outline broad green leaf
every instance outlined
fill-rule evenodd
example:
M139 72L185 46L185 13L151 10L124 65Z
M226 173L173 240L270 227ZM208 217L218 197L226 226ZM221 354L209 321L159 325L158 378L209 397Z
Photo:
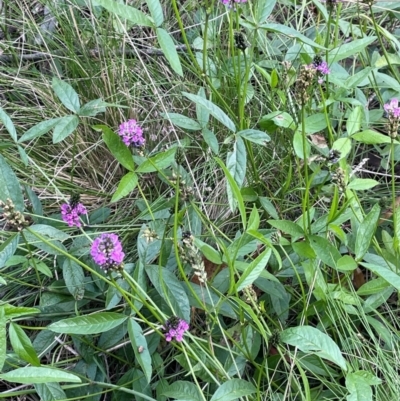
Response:
M215 158L216 161L220 166L223 170L230 187L231 190L238 207L241 217L243 228L244 229L245 229L247 224L247 220L245 208L242 196L240 192L240 190L236 182L225 165L224 164L219 158ZM235 210L234 204L230 204L231 210L233 213Z
M53 76L52 83L52 88L55 93L64 106L71 111L75 113L79 111L80 107L80 103L78 95L71 85L66 82L59 79Z
M232 401L238 399L238 398L247 396L256 392L257 390L255 386L251 383L242 379L238 379L234 378L227 381L218 387L210 401Z
M376 230L377 225L380 215L380 208L378 204L375 204L371 210L358 227L355 245L355 257L356 261L360 261L368 250L369 247Z
M175 154L177 150L175 146L146 160L135 170L139 173L147 173L156 171L164 169L170 166L175 159Z
M66 286L71 295L76 299L81 298L84 294L84 272L82 267L77 263L69 258L65 258L62 268L63 276Z
M330 50L328 56L328 64L331 64L337 62L346 58L352 56L365 49L369 45L377 39L376 36L368 36L370 37L365 37L361 39L352 40L352 41L344 44L340 44L337 48Z
M158 266L146 266L146 272L157 291L161 296L171 307L175 315L183 319L187 322L190 322L190 307L187 295L181 283L172 272Z
M305 158L309 158L311 150L311 148L310 144L300 131L296 131L293 137L293 147L295 152L298 157L304 160ZM304 154L304 149L306 152L305 156ZM305 143L304 145L304 141L305 139Z
M25 167L27 167L29 164L29 158L25 150L22 146L18 145L17 147L21 160Z
M205 127L202 129L202 133L204 140L210 148L214 154L218 155L219 151L219 147L218 140L213 131L209 130L209 129Z
M357 268L357 264L353 258L349 255L345 255L338 259L336 264L337 266L337 270L342 271L353 271Z
M305 122L305 130L306 134L313 134L320 131L324 130L327 126L327 120L324 114L322 113L317 113L310 116L306 117Z
M241 188L245 178L246 174L246 169L247 157L246 148L243 140L239 136L234 144L232 152L228 152L226 166L232 176L237 184L239 188Z
M279 220L279 216L274 205L273 204L268 198L264 197L260 197L258 198L259 200L261 205L265 210L273 219L278 220Z
M11 119L5 111L0 107L0 118L11 137L14 141L15 142L17 142L17 133L14 125Z
M12 383L30 384L28 385L39 383L62 382L77 383L81 383L81 379L77 376L73 374L69 373L64 370L61 370L43 367L22 367L24 368L19 368L0 375L0 378Z
M222 259L220 253L215 249L213 247L202 241L199 238L195 237L194 242L195 246L199 249L206 259L213 263L218 265L222 264Z
M7 340L6 325L6 321L5 310L4 306L0 306L0 371L2 370L6 358L7 350Z
M209 121L209 117L210 115L209 111L197 103L196 104L196 116L198 121L202 128L206 127ZM206 99L206 95L204 87L200 87L198 92L198 96L203 97L201 98Z
M195 384L191 382L178 380L174 382L164 390L162 391L162 395L171 398L178 400L193 401L202 401L204 400L199 391L199 390Z
M365 371L358 371L350 373L346 376L346 387L350 393L347 397L347 401L372 401L373 399L371 385L376 385L381 384L381 380L376 377L369 372Z
M79 119L77 116L73 115L69 115L61 118L59 120L53 131L53 143L55 144L60 142L66 138L75 131L79 123Z
M254 261L252 261L241 275L240 278L236 284L236 291L240 291L249 285L253 284L253 283L261 274L267 265L272 252L270 248L266 248Z
M41 400L42 401L55 401L68 399L65 393L59 383L38 383L34 385L35 389Z
M132 154L128 147L124 144L120 136L115 133L108 127L104 125L91 126L94 130L102 132L102 138L105 143L112 154L120 164L130 171L134 171L135 166L133 161Z
M352 144L351 139L347 137L348 138L340 138L335 141L332 146L332 150L337 150L340 154L339 160L340 159L344 159L350 152L352 148Z
M258 211L258 210L254 204L250 215L247 227L247 230L257 230L259 227L260 221L260 217Z
M265 133L265 132L253 129L248 129L237 132L237 135L251 142L265 146L267 141L268 143L271 139L270 136Z
M14 306L10 304L3 304L4 312L5 312L5 316L7 320L11 320L17 318L27 316L29 316L40 313L40 310L36 308L18 306L18 307Z
M104 113L106 110L106 106L109 104L100 99L101 98L90 101L81 107L78 114L81 116L88 117L93 117L100 113Z
M389 282L383 278L379 277L380 278L373 279L369 281L364 284L358 289L357 294L361 296L370 295L376 294L381 292L391 285L390 284Z
M399 292L400 290L400 276L388 268L382 265L376 265L376 264L360 262L359 264L366 268L378 276L382 278L387 281L390 285L391 286L395 287Z
M201 125L196 121L190 118L178 113L161 113L162 116L170 121L172 124L184 129L190 130L194 131L201 130Z
M337 262L341 257L340 253L335 246L332 245L330 241L325 238L318 236L310 236L310 243L315 252L320 260L327 265L332 268L337 269Z
M154 21L156 26L158 27L163 24L164 21L163 10L162 6L159 0L146 0L147 5L149 9L151 15Z
M361 106L357 106L355 107L354 107L347 119L346 124L346 129L349 136L350 136L360 131L363 113L362 107Z
M372 188L379 184L379 182L373 179L368 179L356 178L349 183L347 187L348 189L357 190L367 190Z
M146 14L139 10L127 5L116 2L113 0L96 0L97 5L101 6L110 12L114 13L120 17L140 26L154 27L154 23Z
M342 355L340 350L336 343L326 334L315 328L310 326L300 326L294 327L285 330L280 333L280 340L284 343L294 346L304 352L313 352L320 357L336 364L346 371L347 370L346 361Z
M116 191L113 195L111 201L111 203L116 202L130 193L136 188L138 181L138 176L133 172L129 172L121 179L118 185L118 187Z
M19 241L19 233L14 233L6 240L0 245L0 268L4 267L11 256L13 256L17 248Z
M225 113L225 112L216 105L210 101L200 96L192 94L185 92L181 92L185 97L192 101L197 105L204 107L212 116L220 122L226 127L233 132L236 132L236 128L234 123Z
M18 141L18 143L21 143L41 136L45 134L55 127L61 119L62 118L55 118L49 120L43 121L30 128L29 130L24 133Z
M265 22L266 20L270 15L272 11L276 4L276 0L271 0L267 1L258 1L255 16L256 20L259 24Z
M90 315L85 315L64 319L51 324L48 329L57 333L76 334L96 334L104 332L121 325L128 317L128 316L121 314L110 312L101 312Z
M16 210L22 212L24 209L24 200L18 179L4 157L0 155L0 201L1 199L4 203L8 198L12 200L15 206Z
M62 241L64 241L71 237L66 233L63 231L49 225L43 224L35 224L31 226L30 225L29 229L32 233L33 232L40 234L41 236L48 237L48 239L52 239Z
M295 128L295 124L293 119L291 115L286 112L276 111L263 116L260 121L259 124L262 129L265 129L270 132L273 130L275 126L278 127L293 129Z
M391 143L391 139L389 136L385 135L382 134L372 130L366 130L354 134L350 137L353 139L359 142L367 144L378 144ZM394 139L394 143L399 144L399 142L395 140Z
M301 236L304 236L304 232L302 228L298 224L291 221L285 220L268 220L267 222L272 226L285 233L290 235L292 237L297 238Z
M151 382L152 372L152 359L149 351L147 342L141 327L132 317L128 319L128 331L130 340L134 351L135 357L142 369L147 380L147 384Z
M164 54L173 70L179 75L183 78L183 72L178 52L177 51L174 42L172 38L168 32L162 28L157 28L156 33L159 44Z
M259 28L278 33L282 34L290 38L294 38L304 43L309 45L315 49L326 50L324 46L319 45L304 35L294 28L287 26L275 23L269 23L265 24L259 25Z
M31 341L27 335L20 326L15 323L11 322L9 328L9 336L11 345L14 351L18 357L32 365L36 366L40 366L40 362L35 350L32 345Z

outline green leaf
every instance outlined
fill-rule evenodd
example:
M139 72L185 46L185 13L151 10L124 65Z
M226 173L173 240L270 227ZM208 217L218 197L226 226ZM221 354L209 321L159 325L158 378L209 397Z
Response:
M353 180L348 184L347 189L358 190L367 190L372 188L379 184L379 182L373 179L367 179L357 178Z
M157 28L156 31L158 41L163 52L173 70L179 75L183 78L183 72L179 56L172 38L168 32L162 28Z
M8 198L12 200L15 206L16 210L22 212L24 209L24 200L18 179L4 157L0 155L0 201L1 199L4 203Z
M266 20L270 15L272 11L276 4L276 0L270 0L268 1L259 1L257 4L256 12L255 14L255 18L258 24L265 22Z
M203 398L195 384L187 381L179 381L174 382L166 389L162 391L162 395L171 398L178 400L193 401L203 401Z
M62 370L55 369L43 367L22 367L24 368L19 368L0 375L0 378L13 383L29 384L30 385L37 383L64 382L77 383L81 383L81 379L75 375Z
M250 230L257 230L259 227L260 221L260 217L258 211L258 210L254 204L250 215L247 227L247 231Z
M195 237L194 242L195 246L199 249L206 259L215 264L218 265L222 264L222 259L220 253L215 249L211 246L206 243L205 243L199 239L200 238Z
M291 221L283 220L268 220L267 222L272 226L285 233L289 234L292 238L297 238L305 235L303 230L298 224Z
M149 9L151 15L157 27L158 27L163 24L164 20L163 11L162 6L159 0L146 0L147 5Z
M356 106L351 112L346 122L346 127L348 135L350 136L360 131L363 113L363 110L361 106Z
M163 152L162 152L146 160L135 170L139 173L147 173L161 170L166 168L170 166L175 159L175 155L177 148L173 147Z
M0 245L0 268L3 268L6 264L10 257L13 256L17 248L19 241L19 233L14 233L6 240Z
M77 263L69 258L65 258L62 268L63 273L63 277L67 288L71 295L73 295L75 299L79 298L83 296L84 286L84 273L82 267Z
M391 139L389 136L385 135L382 134L372 130L365 130L352 135L351 138L359 142L367 144L378 144L391 143ZM394 139L394 143L399 144L399 142L395 140Z
M378 204L375 204L358 228L357 233L355 245L355 257L356 261L360 261L368 250L369 247L376 230L377 225L380 215L380 208Z
M373 279L369 281L364 284L358 289L357 294L361 296L377 294L381 292L390 286L390 282L389 284L384 278L378 277L380 278Z
M94 130L102 132L102 138L105 143L112 154L120 164L130 171L134 171L135 166L133 161L132 154L128 147L124 144L120 136L115 133L108 127L104 125L91 126Z
M106 10L115 14L122 18L141 26L155 27L153 21L145 14L139 10L127 5L116 2L113 0L96 0L97 5L101 6L106 9Z
M171 307L175 315L183 319L187 322L190 322L190 309L189 300L185 291L181 283L174 274L167 270L158 266L146 266L146 272L157 291L161 296Z
M280 340L284 343L297 347L304 352L313 352L320 357L336 364L346 371L347 370L346 361L342 355L338 346L328 335L313 327L309 326L299 326L284 330L280 334Z
M336 269L337 267L337 262L341 257L340 253L335 246L334 246L325 238L318 236L310 236L310 243L316 254L319 259L324 263L330 267Z
M305 122L305 130L306 134L310 135L323 130L327 127L327 121L325 115L322 113L318 113L310 116L306 117Z
M198 121L202 128L206 127L209 121L209 117L210 115L209 111L200 105L196 103L196 116ZM204 87L200 87L197 95L203 98L206 99L206 95Z
M299 158L304 160L305 158L309 158L311 150L311 148L310 144L300 131L296 131L293 137L293 147L296 154ZM305 148L306 153L304 156L304 149ZM305 139L305 146L303 145L304 141Z
M170 121L172 124L184 129L190 130L194 131L201 130L201 125L196 121L190 118L178 113L161 113L162 116Z
M390 285L391 286L395 287L399 292L400 290L400 276L388 268L389 267L368 263L360 262L359 264L366 268L378 276L382 278L387 281Z
M118 187L116 191L113 195L111 201L111 203L115 202L132 192L137 185L138 181L138 176L133 172L129 172L121 179L118 185Z
M147 342L141 327L132 317L128 319L128 330L129 336L134 352L136 359L141 367L147 380L147 384L151 382L152 372L152 361Z
M41 136L45 134L55 127L61 119L62 118L55 118L49 120L43 121L30 128L29 130L25 132L18 141L18 143L21 143Z
M26 307L16 307L10 304L4 304L3 306L4 308L5 316L7 320L11 320L16 318L29 316L31 315L40 313L40 310L36 308Z
M15 323L11 322L9 328L9 336L11 345L13 349L17 356L30 364L36 366L40 366L40 362L35 350L29 338L20 326Z
M61 320L51 324L48 328L50 330L58 333L75 334L96 334L104 332L121 325L127 318L125 315L111 312L101 312L90 315L85 315Z
M253 284L254 281L259 277L266 267L272 252L270 248L266 248L254 261L251 262L241 275L239 280L236 284L236 291L240 291L249 285Z
M265 132L253 129L248 129L237 132L237 135L251 142L265 146L267 141L268 143L271 139L270 136L265 133Z
M260 197L258 198L259 200L261 205L264 209L273 219L278 220L279 220L279 216L274 205L273 204L268 198L264 197Z
M75 131L79 123L79 119L77 116L73 115L69 115L61 118L59 120L53 131L53 143L55 144L60 142L66 138Z
M78 95L72 87L68 83L57 78L53 76L52 83L52 88L55 93L64 106L71 111L75 113L79 111L80 107L80 103Z
M64 245L59 241L63 241L70 237L69 235L62 231L50 226L42 224L36 224L25 229L25 239L32 245L52 255L62 255L67 251Z
M256 387L251 383L242 379L234 379L229 380L218 387L210 401L231 401L236 399L240 397L244 397L254 393L257 391Z
M101 98L90 101L81 107L78 114L81 116L88 117L93 117L100 113L104 113L106 110L106 106L109 104L100 99Z
M291 115L286 112L276 111L263 116L260 121L259 124L262 129L265 129L270 132L274 129L274 126L279 127L293 129L295 128L295 124L293 119Z
M41 400L42 401L54 401L63 400L67 399L67 397L61 386L57 383L39 383L34 385L35 389Z
M346 388L349 390L350 394L347 398L347 401L372 401L373 399L371 385L376 385L381 384L382 381L371 373L366 371L358 371L350 373L346 376Z
M15 142L17 142L17 133L14 125L12 121L6 112L0 107L0 118L11 137L14 141Z
M237 184L240 189L245 179L246 173L246 167L247 159L246 148L243 140L239 136L233 146L233 151L228 153L227 158L226 166L232 176Z
M371 36L369 37L365 37L361 39L352 40L351 42L339 45L338 47L333 49L329 51L327 63L330 64L337 62L351 56L353 56L364 49L378 38L375 36Z
M299 32L294 28L287 26L275 23L270 23L266 24L263 24L258 27L259 28L278 33L280 33L290 38L294 38L304 43L309 45L315 49L326 50L326 48L318 44Z
M337 150L340 154L340 159L344 159L350 152L352 148L352 144L351 139L347 137L348 138L340 138L335 141L332 146L332 150Z
M200 96L192 94L185 92L181 92L185 97L192 101L197 105L204 107L212 116L220 122L226 127L233 132L236 132L236 128L234 123L225 113L225 112L216 105L210 101Z
M345 255L343 256L337 260L337 270L342 271L353 271L357 268L357 264L353 258L349 255Z
M7 342L6 323L5 310L4 306L0 306L0 372L3 368L6 357L7 351Z
M219 146L217 138L214 133L210 130L208 128L204 127L202 130L202 134L205 141L210 148L214 154L218 155L219 151Z

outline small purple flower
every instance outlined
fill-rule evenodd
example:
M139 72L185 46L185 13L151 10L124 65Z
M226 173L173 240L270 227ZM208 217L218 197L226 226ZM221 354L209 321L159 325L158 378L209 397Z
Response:
M61 205L61 214L63 221L67 223L70 227L74 226L79 227L81 226L80 217L82 215L87 214L87 211L84 205L78 202L72 202L72 200L69 204L67 203Z
M120 124L118 133L121 137L124 143L128 146L132 145L133 147L138 148L142 147L145 143L145 139L143 136L143 131L141 127L137 123L136 119L131 119L127 121Z
M120 268L125 255L122 250L122 246L120 241L118 235L114 234L104 233L99 237L94 240L92 244L90 253L94 261L104 270L113 269L117 270Z
M175 316L172 316L172 317L168 319L163 327L164 331L166 332L165 334L165 338L167 342L168 342L172 341L175 337L176 341L180 342L183 340L183 336L185 332L189 329L189 325L186 321Z
M388 117L392 117L396 119L399 119L400 117L400 111L399 102L397 98L393 98L390 102L384 105L384 109L388 115Z
M223 5L227 5L231 7L233 3L245 3L248 1L246 0L221 0L221 1Z

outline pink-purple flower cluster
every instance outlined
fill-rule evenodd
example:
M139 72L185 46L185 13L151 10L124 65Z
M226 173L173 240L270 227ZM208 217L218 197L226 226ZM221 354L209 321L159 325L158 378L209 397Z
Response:
M189 329L189 325L186 321L175 316L172 316L172 317L168 319L163 327L164 331L166 332L165 334L165 338L167 342L168 342L172 341L175 337L176 341L180 342L183 340L183 336L185 332Z
M317 56L312 65L315 69L317 71L318 77L318 83L321 84L323 83L323 76L328 75L330 72L330 70L326 61L323 61L318 57Z
M136 119L131 119L127 121L120 124L118 133L121 137L124 143L128 146L132 145L133 147L138 148L142 147L145 143L145 139L143 136L143 131L141 127L137 123Z
M246 0L221 0L222 4L225 5L231 6L234 3L245 3L248 1Z
M70 227L74 226L79 227L81 226L80 216L88 213L84 205L78 202L70 202L69 204L67 203L61 205L61 214L63 221L67 223Z
M399 119L400 117L400 111L399 102L397 98L393 98L390 102L384 105L384 109L388 115L388 117L392 117L396 119Z
M104 233L99 237L94 240L92 244L90 253L93 259L102 269L106 271L110 269L118 270L120 269L125 255L122 249L122 245L119 239L118 235L111 233Z

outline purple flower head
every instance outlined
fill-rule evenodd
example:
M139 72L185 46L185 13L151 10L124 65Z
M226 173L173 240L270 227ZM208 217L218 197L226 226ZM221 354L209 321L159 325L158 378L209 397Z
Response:
M238 3L245 3L248 1L246 0L221 0L221 1L223 5L228 5L226 6L232 7L233 4Z
M400 117L400 111L399 102L397 98L393 98L390 102L384 105L384 109L388 115L389 118L392 117L396 119L399 119Z
M99 237L94 240L92 244L90 253L93 259L103 270L114 269L118 270L120 268L125 255L122 250L122 246L117 235L113 234L104 233Z
M61 208L61 214L63 221L67 223L70 227L74 226L81 227L80 216L88 213L84 205L79 202L79 195L72 195L69 203L62 204L60 210Z
M175 337L176 341L181 342L183 339L184 332L188 330L189 329L189 325L186 321L175 316L172 316L172 317L168 319L163 327L164 331L166 332L165 334L165 338L167 342L168 342L172 341Z
M121 137L124 143L128 146L132 145L133 147L138 148L144 146L145 142L143 135L143 131L141 127L137 123L136 119L131 119L127 121L120 124L118 133Z

